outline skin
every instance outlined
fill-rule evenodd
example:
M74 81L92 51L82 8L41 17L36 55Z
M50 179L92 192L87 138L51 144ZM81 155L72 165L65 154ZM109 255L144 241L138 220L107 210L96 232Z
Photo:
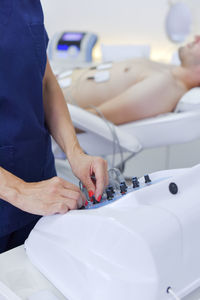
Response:
M99 157L94 157L84 154L78 142L75 132L63 94L60 88L48 62L47 63L45 74L43 81L43 94L46 123L50 132L59 145L66 154L70 163L73 172L83 183L91 194L94 194L96 199L100 198L104 188L108 183L107 165L106 161ZM63 214L72 209L79 208L84 205L86 200L79 188L63 179L56 177L45 181L28 183L0 167L0 198L27 212L40 215L49 215L57 213ZM93 174L96 178L95 184L91 178Z
M96 70L75 70L72 75L73 83L69 88L63 89L66 101L71 103L75 103L93 113L98 114L90 105L96 106L103 114L106 118L117 125L135 121L141 119L155 116L159 114L173 111L176 105L185 92L194 87L199 86L200 80L200 36L196 36L193 42L179 49L179 53L181 62L181 66L169 65L160 63L145 59L134 59L122 62L114 62L110 71L110 79L102 83L97 83L93 80L86 79L95 75Z

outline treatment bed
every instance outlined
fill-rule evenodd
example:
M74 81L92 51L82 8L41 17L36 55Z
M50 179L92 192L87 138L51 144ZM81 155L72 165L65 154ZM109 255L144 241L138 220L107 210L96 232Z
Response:
M157 148L158 149L169 147L175 145L179 145L199 140L200 136L200 88L194 88L185 94L179 102L174 112L160 115L153 118L149 118L117 126L74 105L68 104L69 109L74 126L83 132L77 135L80 143L85 152L92 155L99 155L109 159L109 164L111 167L115 166L119 167L121 165L126 163L132 157L144 150ZM58 173L65 176L63 173L66 163L65 157L62 152L56 144L54 144L54 151ZM118 155L117 163L113 165L113 158L117 153L122 155ZM169 166L165 164L159 169L164 169L169 168Z

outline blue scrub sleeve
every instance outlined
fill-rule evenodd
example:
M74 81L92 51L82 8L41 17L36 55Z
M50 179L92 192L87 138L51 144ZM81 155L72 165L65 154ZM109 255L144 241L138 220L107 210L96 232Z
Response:
M47 34L46 28L44 28L45 32L45 37L46 45L46 49L47 49L49 41L48 32Z

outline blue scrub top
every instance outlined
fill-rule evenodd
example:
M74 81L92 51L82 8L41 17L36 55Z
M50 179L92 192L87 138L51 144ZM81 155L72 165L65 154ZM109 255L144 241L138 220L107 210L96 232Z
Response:
M36 0L0 0L0 103L0 166L11 172L17 176L28 182L35 182L51 178L56 175L54 163L54 159L51 148L51 140L45 122L43 103L43 96L42 83L46 65L46 51L48 39L44 26L43 14L40 1ZM21 211L5 201L0 200L0 237L8 234L23 227L38 218L38 216Z

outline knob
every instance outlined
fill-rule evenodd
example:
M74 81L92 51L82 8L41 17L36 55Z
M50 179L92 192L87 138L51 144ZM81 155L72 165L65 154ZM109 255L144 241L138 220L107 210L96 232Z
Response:
M107 186L106 192L107 198L108 200L112 200L114 196L114 192L115 193L113 188L114 187L110 186L108 188Z
M150 177L148 176L150 175L144 175L145 183L150 183L151 181Z
M122 195L126 193L127 191L127 186L125 182L126 181L120 183L120 191Z
M133 177L132 180L133 188L138 188L140 184L139 181L137 177Z
M174 195L178 193L178 185L177 187L176 183L172 182L169 184L169 189L170 193L174 194Z

